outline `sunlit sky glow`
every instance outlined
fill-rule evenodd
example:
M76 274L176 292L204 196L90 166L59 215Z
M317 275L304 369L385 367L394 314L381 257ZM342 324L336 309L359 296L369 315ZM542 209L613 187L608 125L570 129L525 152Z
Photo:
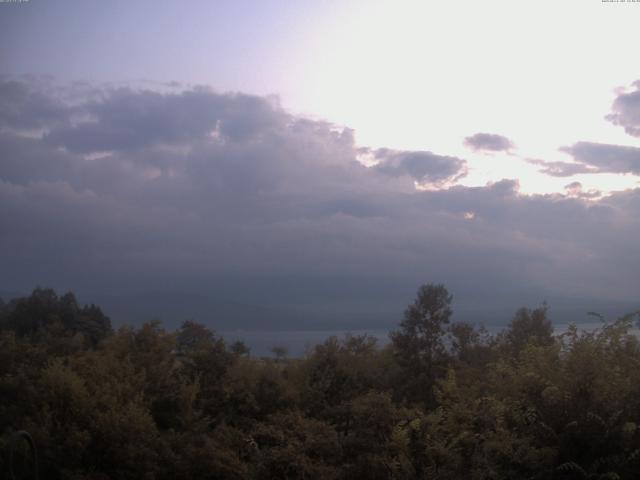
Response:
M289 95L283 97L294 108L354 127L359 144L409 149L427 149L468 159L472 168L463 185L482 185L497 178L519 178L523 192L562 191L565 179L551 179L520 160L519 156L568 161L558 148L581 140L638 146L638 142L604 119L619 88L629 86L638 76L638 64L632 60L640 11L632 5L619 6L605 5L597 1L515 2L495 1L481 2L356 2L309 34L311 38L301 46ZM492 159L465 151L462 138L476 132L495 132L512 139L517 144L516 156ZM628 188L638 183L637 177L583 175L578 178L585 186L607 190Z

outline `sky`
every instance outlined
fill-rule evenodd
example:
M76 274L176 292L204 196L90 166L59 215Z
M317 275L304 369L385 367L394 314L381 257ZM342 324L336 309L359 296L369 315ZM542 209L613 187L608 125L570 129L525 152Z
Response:
M393 325L421 283L444 283L454 295L454 311L463 319L503 323L517 307L548 301L559 320L582 319L588 310L619 312L640 308L640 68L634 56L639 40L640 2L605 2L600 0L412 2L338 1L62 1L25 0L0 3L0 266L0 297L27 292L37 284L77 292L81 300L99 302L115 320L136 321L153 316L172 321L190 316L222 328L285 329L362 328Z

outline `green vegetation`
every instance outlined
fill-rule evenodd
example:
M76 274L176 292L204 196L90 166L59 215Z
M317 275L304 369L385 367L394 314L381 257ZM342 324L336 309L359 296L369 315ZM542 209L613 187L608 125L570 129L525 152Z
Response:
M165 331L157 321L112 331L108 318L95 306L80 307L72 293L59 297L52 290L36 289L31 296L0 304L0 478L9 478L9 452L13 450L15 478L31 478L28 445L9 447L19 431L30 433L38 450L41 479L602 479L640 478L640 341L632 332L633 314L589 332L572 327L555 336L545 307L519 310L508 327L496 336L468 323L451 323L451 296L442 285L424 285L385 348L367 336L331 337L301 358L290 358L283 347L274 348L275 358L254 358L241 341L230 345L203 325L187 320L176 332Z

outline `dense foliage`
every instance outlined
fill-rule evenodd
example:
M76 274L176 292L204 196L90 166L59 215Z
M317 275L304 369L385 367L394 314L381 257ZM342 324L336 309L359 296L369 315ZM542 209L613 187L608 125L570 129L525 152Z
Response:
M632 332L634 316L628 316L589 332L572 327L555 336L546 307L518 310L508 328L495 336L471 324L451 322L451 296L442 285L425 285L384 348L367 336L331 337L301 358L289 358L279 349L274 358L253 358L242 343L229 344L205 326L187 320L176 332L167 331L157 322L112 331L108 318L95 306L79 306L72 293L59 297L52 290L36 289L31 296L0 304L0 479L9 477L9 450L14 452L14 477L27 479L33 466L24 442L10 446L18 431L28 431L38 448L41 479L368 479L633 479L640 477L640 342Z

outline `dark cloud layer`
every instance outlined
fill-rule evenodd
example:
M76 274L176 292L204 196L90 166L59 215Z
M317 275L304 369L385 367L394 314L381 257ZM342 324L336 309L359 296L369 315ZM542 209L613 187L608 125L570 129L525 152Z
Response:
M466 172L464 160L427 152L411 152L382 149L369 151L378 164L370 168L357 161L363 150L355 145L352 130L288 114L273 99L194 88L172 93L126 89L109 89L66 86L64 91L18 79L0 83L0 105L10 105L11 111L1 109L0 144L0 291L27 290L37 284L77 290L92 299L102 299L115 312L137 312L186 316L215 321L218 327L277 326L322 328L331 318L345 328L348 319L370 325L377 317L393 323L420 282L445 282L456 295L457 310L490 311L501 306L510 310L522 303L576 297L615 302L637 301L639 266L636 241L640 226L640 189L623 192L592 202L578 195L520 196L517 182L508 179L485 187L443 187ZM575 146L570 150L580 162L586 158L599 168L605 168ZM415 188L415 182L433 187L424 191ZM138 306L148 297L147 310Z
M511 150L514 146L513 142L506 137L497 134L481 133L477 133L465 138L464 145L475 151L496 152L505 152Z

